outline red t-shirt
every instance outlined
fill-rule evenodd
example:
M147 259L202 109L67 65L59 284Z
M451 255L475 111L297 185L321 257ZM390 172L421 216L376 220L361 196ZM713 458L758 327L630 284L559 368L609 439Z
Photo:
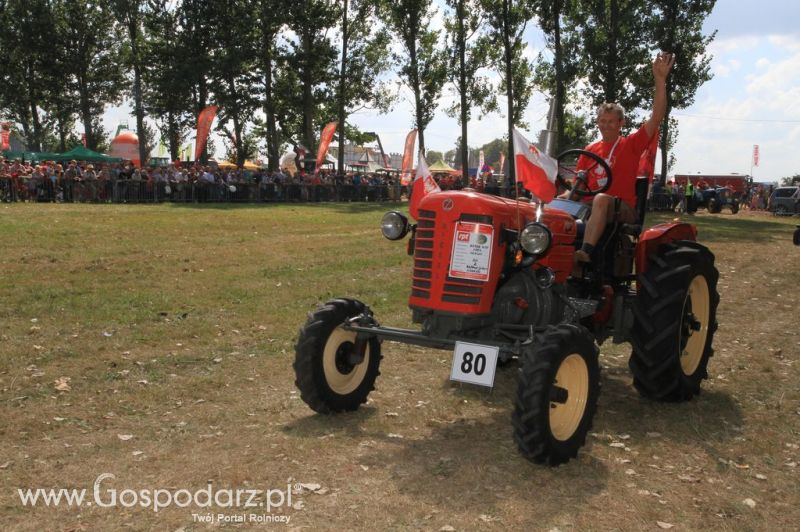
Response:
M650 139L644 126L641 126L637 131L626 137L619 136L617 145L600 141L589 145L585 149L602 157L610 166L612 173L612 183L606 193L620 198L632 208L636 210L636 194L635 190L636 176L641 155L647 147ZM588 182L590 189L595 190L604 185L605 171L596 161L587 157L582 156L577 161L576 170L588 170ZM587 197L586 201L590 201L592 197Z

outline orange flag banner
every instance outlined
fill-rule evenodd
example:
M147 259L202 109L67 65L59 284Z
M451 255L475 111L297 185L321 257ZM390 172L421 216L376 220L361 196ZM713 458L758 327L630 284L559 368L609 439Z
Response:
M319 172L321 166L325 159L326 153L335 133L338 122L329 122L324 128L321 134L320 143L318 150L315 167L315 175Z
M212 105L205 108L198 114L197 133L195 147L195 160L199 160L202 153L205 149L211 125L217 113L218 107Z
M416 140L417 129L413 129L409 133L406 138L401 170L401 184L406 185L410 182L411 174L411 168L413 160L414 148Z
M3 150L10 150L10 124L6 123L3 123L2 126L0 146Z

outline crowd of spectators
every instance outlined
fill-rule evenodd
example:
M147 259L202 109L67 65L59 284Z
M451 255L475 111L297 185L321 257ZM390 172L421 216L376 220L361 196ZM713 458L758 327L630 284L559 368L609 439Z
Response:
M34 164L17 160L9 161L0 158L0 196L4 201L122 203L157 202L282 201L297 202L320 201L397 201L408 196L408 186L402 186L397 172L360 173L356 172L340 173L324 169L317 173L300 172L293 174L281 171L248 170L223 168L216 164L173 164L161 167L137 168L130 163L95 163L71 160L67 163L49 162ZM487 173L470 179L469 183L463 182L460 175L435 174L434 178L443 190L460 189L466 186L482 192L500 194L501 190L496 176Z
M163 167L137 168L129 163L96 163L73 161L65 164L50 162L32 165L18 160L8 161L0 159L0 196L5 201L66 202L157 202L166 201L189 202L228 201L368 201L399 200L404 190L400 187L396 176L375 173L365 174L354 173L340 174L324 171L317 174L301 172L296 174L223 168L215 164L168 165Z
M267 201L286 202L332 201L398 201L408 196L408 187L400 184L398 173L338 173L328 170L312 173L287 173L223 168L215 164L173 164L161 167L137 168L130 163L94 163L82 161L31 163L18 160L9 161L0 157L0 197L3 201L129 203L170 201L175 202ZM442 190L469 188L482 192L499 195L503 192L497 175L489 173L470 177L469 182L464 182L460 175L444 174L433 175ZM669 180L664 187L656 182L651 189L649 200L651 210L686 211L686 198L684 186ZM736 194L740 205L751 210L770 210L769 201L775 187L748 183L744 192ZM694 193L700 194L705 185L698 182Z

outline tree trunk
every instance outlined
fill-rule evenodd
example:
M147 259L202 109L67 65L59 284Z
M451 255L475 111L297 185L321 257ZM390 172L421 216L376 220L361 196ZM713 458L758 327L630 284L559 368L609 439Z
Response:
M412 77L411 81L415 104L415 125L418 131L419 151L424 155L425 151L424 134L424 130L422 126L422 117L420 87L416 44L416 40L418 33L416 30L417 24L414 24L414 28L409 32L412 37L407 44L409 49L409 57L411 64L411 73Z
M33 80L37 79L32 60L26 62L28 77L26 83L28 95L28 103L32 121L33 135L27 139L27 144L30 150L38 152L41 151L42 137L42 132L38 112L38 108L33 86Z
M619 19L618 0L610 0L610 15L607 20L610 29L609 33L610 37L608 47L608 54L607 69L605 83L605 102L616 102L620 96L616 86L620 82L617 78L617 67L618 45L619 38L618 33L618 26L617 22Z
M171 162L179 159L179 149L180 149L177 129L178 129L174 114L172 111L168 111L167 116L168 143Z
M509 172L505 180L506 195L510 195L510 190L513 185L516 194L516 184L515 165L513 143L514 114L512 52L511 43L509 13L510 8L509 5L510 0L503 0L503 30L506 85L508 131L508 160Z
M461 143L462 183L464 187L469 186L468 163L468 143L467 134L468 114L467 91L468 89L466 75L466 38L464 24L464 0L459 0L457 17L458 19L458 39L459 69L460 106L461 130ZM478 173L482 170L478 168Z
M303 50L303 72L301 73L303 117L303 143L307 151L307 159L309 156L314 144L313 118L314 114L314 107L313 94L312 90L314 82L312 75L313 36L314 28L304 28L301 38Z
M553 6L554 42L554 59L556 75L556 88L555 92L556 102L555 112L556 116L556 140L553 153L548 154L552 156L563 150L566 143L564 135L565 123L564 125L565 88L563 61L563 53L560 36L560 22L561 0L554 0Z
M346 82L347 60L349 32L348 29L348 0L344 0L343 5L342 34L342 52L339 84L338 121L339 134L338 137L339 145L337 165L337 171L341 173L344 171L345 128ZM383 167L384 163L382 160L381 164Z
M264 81L265 93L264 111L266 116L268 168L272 172L277 171L279 166L279 158L277 132L275 111L273 99L273 59L272 54L273 42L275 38L275 33L269 33L265 28L263 33L264 39L263 46L265 63L264 70L265 77Z
M81 115L84 127L84 132L86 140L86 147L91 150L95 150L97 145L93 129L92 122L91 105L89 99L88 89L82 76L78 76L79 99L80 103Z
M139 141L139 158L142 165L146 165L148 150L144 126L144 112L142 100L141 75L141 69L138 42L138 14L128 13L128 30L133 60L134 80L133 92L134 100L134 109L137 127L137 134Z

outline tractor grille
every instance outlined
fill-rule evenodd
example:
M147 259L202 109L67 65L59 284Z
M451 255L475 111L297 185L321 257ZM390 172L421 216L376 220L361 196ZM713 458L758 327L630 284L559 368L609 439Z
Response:
M482 296L486 283L473 280L454 278L447 275L449 264L445 258L445 262L434 261L433 253L436 228L436 212L432 211L420 210L417 225L412 282L412 297L447 303L453 303L465 305L480 305L482 301ZM461 214L460 220L482 223L492 223L492 216ZM441 285L434 283L434 279L442 279L446 281Z
M431 260L433 256L432 252L435 229L435 225L436 211L420 210L419 215L415 240L413 277L412 286L412 296L426 299L430 299L430 293L433 264Z

